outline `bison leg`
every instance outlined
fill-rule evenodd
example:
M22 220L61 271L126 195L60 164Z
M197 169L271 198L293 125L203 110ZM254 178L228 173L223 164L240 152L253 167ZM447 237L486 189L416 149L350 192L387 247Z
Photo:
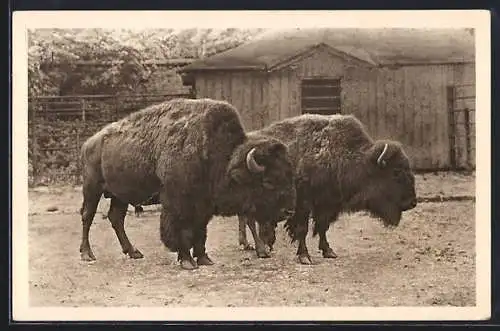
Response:
M239 222L238 225L239 245L243 247L244 250L253 250L254 248L250 243L249 245L246 234L247 218L244 216L239 215L238 218Z
M82 261L92 261L96 260L94 255L90 246L89 237L89 233L97 208L102 192L98 185L92 186L84 185L83 190L84 200L82 206L80 210L82 221L82 235L80 249L79 249Z
M207 224L206 224L195 231L193 250L193 256L197 258L197 265L213 265L214 263L210 258L206 252L207 227Z
M184 219L180 219L177 215L172 213L172 209L167 207L164 202L166 199L163 195L165 193L161 193L162 208L160 216L160 238L164 245L171 251L177 252L177 259L180 263L182 269L190 270L198 268L197 264L191 255L190 250L193 245L193 233L190 222Z
M257 232L256 224L255 220L250 218L246 218L247 224L252 234L255 243L255 247L257 255L260 258L269 258L270 254L269 250L264 243ZM259 229L261 228L259 225Z
M306 244L305 238L299 240L299 244L297 252L298 257L299 261L301 264L305 264L307 265L312 264L312 260L308 252L308 250Z
M326 258L337 258L337 255L330 246L327 240L326 236L326 232L328 231L330 223L330 219L326 217L320 217L316 220L315 225L316 229L315 229L319 235L319 248L322 252L323 257Z
M276 232L277 223L269 223L267 224L259 224L259 236L260 238L269 249L271 251L273 250L273 246L276 240Z
M308 231L308 224L310 211L305 209L297 209L296 213L292 217L291 223L292 222L296 223L293 235L295 239L299 241L297 252L298 257L300 264L312 264L312 260L308 252L306 243L306 239Z
M108 213L108 218L110 221L122 248L123 254L128 254L130 258L136 259L143 258L143 254L133 246L129 240L124 228L124 219L128 208L128 204L121 201L115 197L112 197L111 202L110 209Z
M178 255L178 260L180 263L182 268L188 270L192 270L198 268L198 266L196 262L191 255L190 250L193 245L193 230L190 228L182 228L180 232Z

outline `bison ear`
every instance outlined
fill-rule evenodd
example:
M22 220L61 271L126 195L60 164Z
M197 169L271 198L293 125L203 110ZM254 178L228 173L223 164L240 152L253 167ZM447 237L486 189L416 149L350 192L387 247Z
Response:
M371 161L381 168L385 168L388 164L390 160L397 152L398 148L392 143L388 141L377 141L370 150L370 157Z

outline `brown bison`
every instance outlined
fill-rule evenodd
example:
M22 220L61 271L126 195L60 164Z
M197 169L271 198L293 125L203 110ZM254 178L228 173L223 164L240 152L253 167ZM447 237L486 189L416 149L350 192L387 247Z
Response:
M295 169L297 198L295 214L286 221L285 226L293 241L299 241L297 253L300 263L307 264L312 263L306 244L306 237L308 230L308 221L311 216L314 223L313 236L319 234L319 248L325 258L333 258L337 256L327 241L326 232L331 224L337 220L340 213L345 212L368 211L374 216L381 219L386 226L398 226L403 212L413 208L417 205L413 173L410 168L409 160L400 143L388 140L375 141L368 135L360 121L352 115L333 115L329 116L310 114L306 114L281 121L249 134L265 135L277 138L287 145ZM275 239L274 226L271 231L267 225L256 234L255 223L251 218L241 215L239 221L239 243L248 247L245 224L251 229L258 256L263 257L269 256L264 243L272 249Z
M207 225L212 216L244 215L262 223L288 216L293 212L295 197L293 170L285 145L276 139L259 135L246 136L237 110L226 102L204 99L198 100L176 99L143 109L107 126L86 141L82 147L83 177L83 201L81 212L83 225L80 251L82 260L95 260L89 241L89 232L99 200L103 194L111 198L108 217L125 254L133 258L143 258L142 254L129 240L124 229L124 218L129 204L136 206L158 192L162 208L160 219L160 238L166 247L177 253L182 269L193 269L201 265L214 264L206 252Z

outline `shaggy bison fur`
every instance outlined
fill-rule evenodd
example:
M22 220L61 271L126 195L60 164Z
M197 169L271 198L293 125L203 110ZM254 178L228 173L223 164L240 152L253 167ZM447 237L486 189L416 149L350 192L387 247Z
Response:
M132 245L124 230L124 218L129 204L136 206L158 193L162 208L160 219L160 238L166 247L177 253L182 268L187 269L213 264L206 252L207 225L213 215L227 216L239 214L252 218L260 224L289 215L293 212L295 200L294 174L286 146L276 139L260 135L247 136L244 131L237 110L226 102L204 99L176 99L143 109L107 126L86 141L82 147L83 201L81 211L83 228L80 250L82 260L95 260L89 241L89 231L100 199L103 194L111 198L108 217L124 252L132 258L142 258L142 253Z
M301 264L312 264L306 244L309 217L312 217L314 227L313 236L319 234L319 248L325 258L333 258L337 256L327 241L326 232L331 224L337 220L340 213L345 212L367 211L384 222L385 226L398 226L403 212L413 208L417 205L414 180L408 158L399 142L387 140L374 141L367 133L361 122L352 115L324 115L306 114L274 123L263 129L253 132L253 134L272 136L282 141L287 145L296 173L296 188L297 198L295 214L286 221L285 226L293 241L299 241L297 253ZM245 224L251 229L258 256L263 257L268 256L264 243L272 248L275 238L274 227L271 232L267 226L256 234L254 221L244 216L240 216L239 225L239 240L241 245L248 246Z

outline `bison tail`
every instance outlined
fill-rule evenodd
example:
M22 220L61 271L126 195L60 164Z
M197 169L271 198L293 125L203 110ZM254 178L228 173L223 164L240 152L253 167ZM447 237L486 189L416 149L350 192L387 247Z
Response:
M167 220L161 220L160 225L160 236L161 240L166 247L171 251L173 252L177 252L179 248L179 237L178 232L173 224Z

